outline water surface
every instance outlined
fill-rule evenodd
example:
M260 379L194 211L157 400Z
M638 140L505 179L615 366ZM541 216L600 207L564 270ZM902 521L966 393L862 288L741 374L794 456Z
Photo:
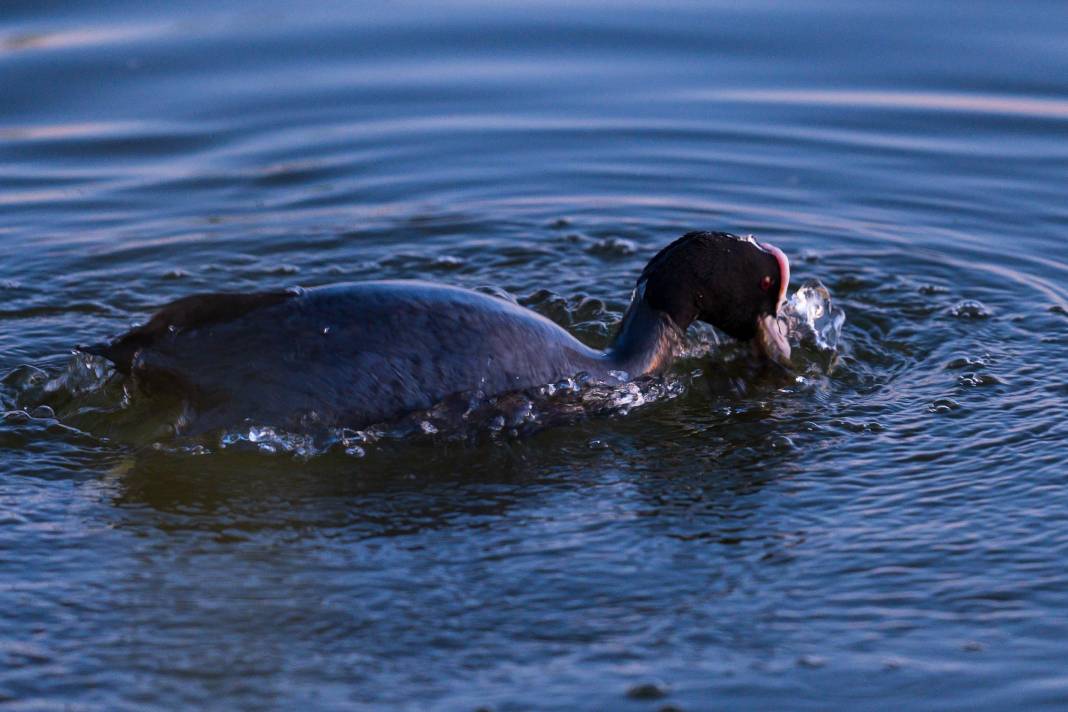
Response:
M1068 11L1062 2L722 3L376 3L193 2L161 10L113 0L100 4L5 2L0 19L0 411L0 700L21 709L228 708L607 710L758 708L972 709L1063 708L1068 702L1068 585L1064 406L1068 397L1068 199ZM848 315L838 367L799 386L738 375L728 347L684 364L671 397L517 438L504 433L459 442L431 435L397 438L348 456L337 448L312 457L239 448L175 451L122 417L123 389L77 369L70 346L127 328L165 300L199 290L271 288L373 278L422 278L507 293L599 345L609 336L643 264L665 242L695 227L757 234L793 256L795 281L819 277Z

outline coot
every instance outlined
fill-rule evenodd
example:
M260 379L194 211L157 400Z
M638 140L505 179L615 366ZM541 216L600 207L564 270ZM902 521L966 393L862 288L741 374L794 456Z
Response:
M188 403L190 416L179 429L187 434L252 422L283 427L308 425L360 427L434 405L453 394L480 391L490 396L549 383L584 371L596 379L632 378L662 371L670 365L692 321L706 321L737 340L753 340L758 352L787 365L790 351L775 319L789 284L789 261L776 247L725 233L691 231L654 255L639 277L629 307L610 346L604 352L586 346L550 320L506 300L457 287L414 281L369 281L316 288L250 293L212 293L184 297L161 308L148 322L109 341L77 349L109 359L144 392L178 394Z

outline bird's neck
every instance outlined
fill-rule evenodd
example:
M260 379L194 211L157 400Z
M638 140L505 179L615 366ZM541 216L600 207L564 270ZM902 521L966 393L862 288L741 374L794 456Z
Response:
M687 325L678 324L665 312L651 307L645 299L644 284L640 284L613 340L605 355L616 370L624 371L631 377L661 372L670 366L684 341L684 332Z

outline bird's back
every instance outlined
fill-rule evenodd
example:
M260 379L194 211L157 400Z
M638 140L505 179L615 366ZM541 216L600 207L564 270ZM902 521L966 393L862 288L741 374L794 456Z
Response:
M150 342L140 346L131 363L131 373L150 390L177 389L189 397L197 416L188 430L195 431L250 421L278 426L315 424L357 427L432 406L453 394L478 390L490 395L547 383L581 371L602 372L606 363L602 354L583 345L556 324L512 302L463 289L417 282L365 282L306 290L287 299L275 300L231 318L187 323L176 329L163 328Z

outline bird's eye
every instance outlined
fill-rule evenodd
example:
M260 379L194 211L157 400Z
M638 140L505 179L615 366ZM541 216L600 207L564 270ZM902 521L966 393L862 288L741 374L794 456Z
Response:
M767 291L771 288L772 284L772 277L766 274L762 279L760 284L762 291Z

